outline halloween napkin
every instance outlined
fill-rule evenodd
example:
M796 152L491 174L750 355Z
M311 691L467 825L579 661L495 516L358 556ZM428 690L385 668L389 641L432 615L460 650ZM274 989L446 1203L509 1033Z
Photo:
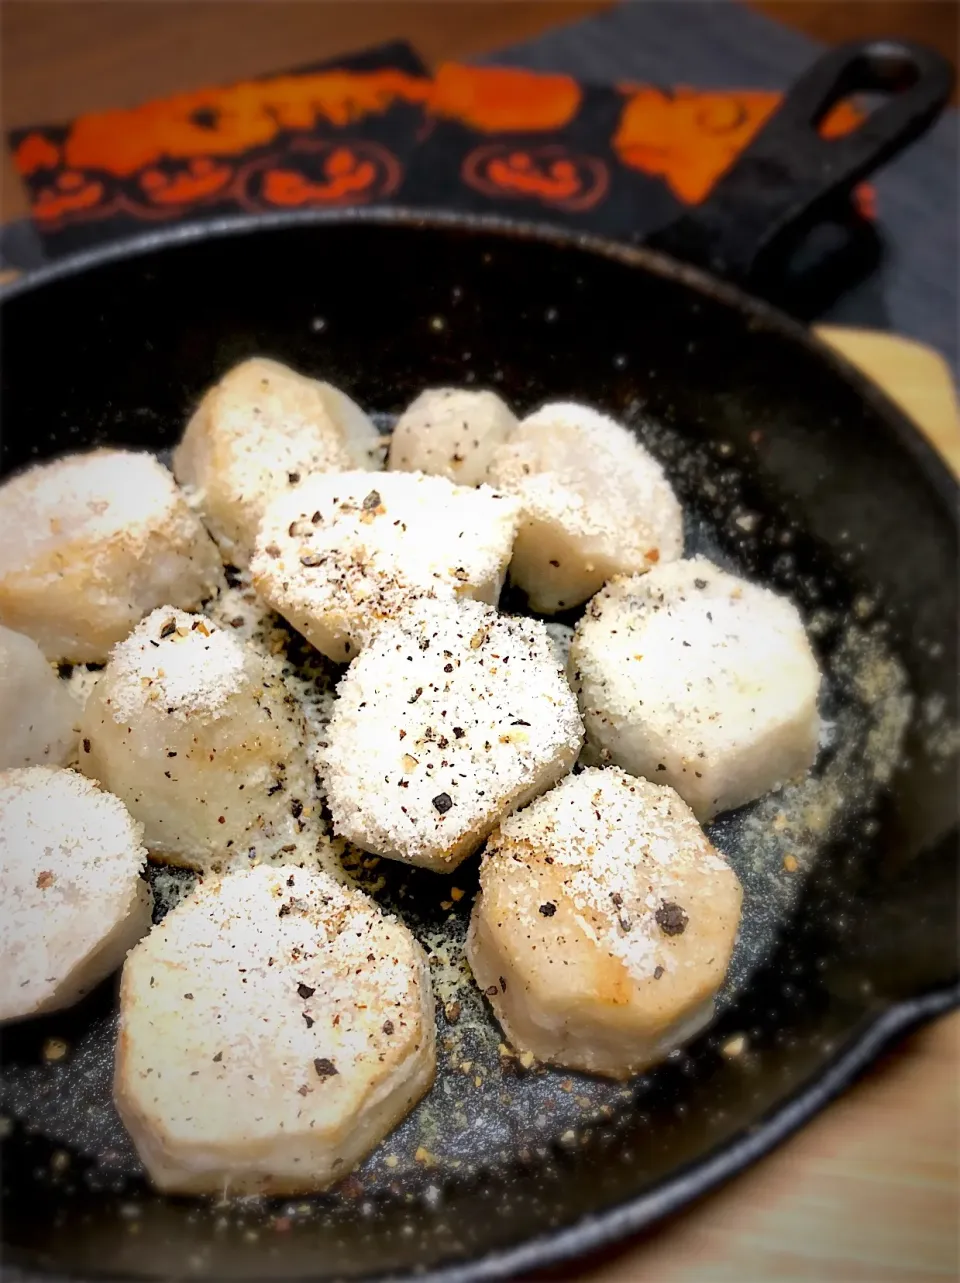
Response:
M136 108L90 114L71 123L20 130L9 139L31 199L33 222L2 229L0 261L24 267L110 239L189 219L283 209L398 204L470 210L552 222L636 241L664 226L704 197L779 102L782 90L818 55L817 44L735 3L690 0L682 5L653 1L623 6L490 56L488 65L446 64L430 73L409 45L395 43L340 60L148 103ZM902 330L956 357L957 113L949 112L931 133L888 166L855 199L882 232L887 251L871 276L833 303L829 319ZM857 120L848 105L835 113L828 127L840 133Z
M155 100L130 109L89 113L64 126L40 126L11 134L16 164L30 193L32 214L47 254L55 256L171 221L292 209L394 204L541 218L617 237L642 238L703 198L780 102L777 92L749 90L711 91L625 82L609 87L582 84L569 75L444 63L430 76L409 46L394 44L340 61ZM828 129L837 134L857 123L857 114L847 105L832 115Z

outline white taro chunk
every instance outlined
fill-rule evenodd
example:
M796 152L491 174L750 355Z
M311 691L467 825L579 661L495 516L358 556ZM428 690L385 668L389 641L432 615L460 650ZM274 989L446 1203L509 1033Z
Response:
M274 500L264 517L251 570L256 592L325 655L340 662L352 658L384 622L392 619L414 598L429 597L440 599L475 598L494 605L499 598L517 527L517 503L485 486L474 489L418 473L389 472L373 477L363 473L309 477L300 487Z
M306 721L308 737L308 757L312 759L328 722L340 669L292 630L285 620L268 608L251 587L248 571L239 573L234 584L207 608L207 613L214 622L229 629L239 638L247 642L262 654L275 657L286 685L297 701Z
M747 802L805 772L815 760L819 738L818 697L821 675L796 607L767 588L744 581L699 557L659 567L645 576L616 579L594 598L576 629L569 669L587 729L587 755L675 788L702 820Z
M494 452L489 471L490 484L518 498L524 511L509 572L511 579L526 592L532 609L549 614L576 606L596 592L615 573L641 573L651 565L680 557L683 548L682 511L662 468L626 428L594 410L576 404L552 403L520 422L512 436Z
M434 1005L425 955L407 928L361 893L341 887L326 875L264 866L207 881L169 913L130 956L123 970L114 1090L117 1108L154 1183L163 1191L186 1194L306 1194L341 1180L404 1116L429 1088L435 1073Z
M516 426L517 420L503 400L492 391L451 388L425 389L400 416L392 436L388 464L390 470L416 471L443 476L462 485L477 485L485 481L494 449L505 441Z
M480 603L426 603L383 630L356 659L341 682L318 761L336 833L376 854L440 871L451 869L478 847L500 818L551 786L572 768L583 739L575 700L557 664L542 623L503 616Z
M554 620L550 620L545 623L545 628L551 643L555 656L562 669L566 672L574 631L573 626Z
M114 643L125 637L147 612L167 602L192 610L219 591L224 579L218 551L168 472L153 456L116 450L96 450L87 454L69 455L14 476L0 488L0 622L35 639L49 660L102 663Z
M198 508L226 560L242 568L248 564L260 520L270 499L311 473L380 467L381 438L374 424L352 400L332 385L303 376L281 363L263 358L252 358L236 366L206 393L188 424L173 459L175 475Z
M32 639L0 626L0 768L36 765L61 766L70 759L77 745L79 712L66 683L61 680Z
M314 799L315 781L307 759L304 718L271 659L206 618L164 608L152 613L113 653L83 712L79 767L116 793L145 828L145 841L154 859L206 871L271 860L285 863L316 862L318 814Z
M742 892L734 872L712 847L691 812L673 790L636 779L615 768L587 768L503 823L488 844L468 935L466 956L510 1043L545 1062L619 1078L630 1077L694 1036L708 1022L736 940Z
M0 771L0 902L3 906L3 964L0 968L0 1023L70 1007L121 964L127 952L150 929L152 898L141 874L147 860L141 830L118 799L74 771L42 767Z

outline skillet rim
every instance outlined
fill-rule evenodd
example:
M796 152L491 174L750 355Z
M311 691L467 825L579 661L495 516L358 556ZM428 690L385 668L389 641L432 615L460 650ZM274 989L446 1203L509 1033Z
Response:
M6 304L29 292L99 267L183 244L290 227L367 224L414 228L460 230L543 242L559 248L574 248L679 281L686 287L714 297L807 348L842 377L887 421L898 443L911 456L945 504L953 510L954 525L960 533L960 480L918 427L879 386L808 327L774 305L703 270L642 245L633 245L591 233L530 220L515 220L508 217L404 206L388 207L369 206L330 210L305 210L223 216L179 223L74 253L0 286L0 319Z
M23 276L0 289L0 321L7 303L35 290L101 267L176 246L261 231L310 226L365 225L465 231L539 242L599 255L629 268L652 272L730 305L761 326L803 346L837 374L884 420L895 441L936 495L954 529L960 534L960 481L925 435L879 386L803 324L772 305L701 270L654 250L543 223L494 216L404 207L363 207L337 210L309 210L220 217L177 224L77 253ZM559 1229L476 1258L398 1274L361 1276L380 1283L416 1276L423 1283L484 1283L555 1265L620 1242L692 1203L772 1150L838 1096L899 1037L960 1005L960 978L900 1000L865 1021L862 1028L810 1082L767 1113L762 1120L652 1190ZM43 1283L57 1277L78 1281L122 1277L115 1275L54 1274L11 1262L8 1257L3 1270L10 1283ZM314 1276L294 1276L289 1283Z

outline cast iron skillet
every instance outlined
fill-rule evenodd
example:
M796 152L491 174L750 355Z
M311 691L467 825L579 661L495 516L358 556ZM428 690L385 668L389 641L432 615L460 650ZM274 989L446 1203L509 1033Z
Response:
M463 1007L455 1024L438 1008L441 1069L433 1093L341 1188L322 1198L215 1206L152 1195L108 1100L116 983L109 981L74 1011L13 1027L5 1035L3 1213L6 1261L14 1276L391 1278L416 1269L435 1283L500 1278L583 1251L649 1224L756 1158L818 1110L896 1035L957 1001L956 840L956 491L944 467L906 419L871 385L783 313L664 255L539 228L393 211L275 218L178 229L62 264L13 289L3 306L2 471L102 441L163 450L172 444L201 389L239 358L262 351L335 381L388 419L425 385L469 381L496 387L522 411L547 399L574 398L604 407L630 424L666 464L689 514L688 545L792 595L804 612L827 676L824 714L831 732L810 781L720 819L709 830L746 885L744 926L715 1024L691 1046L625 1087L555 1071L516 1072L477 993L456 966L471 895L453 904L451 884L473 893L476 860L449 878L394 868L379 893L433 948L438 993ZM800 86L783 119L773 121L703 209L661 241L742 279L769 283L776 245L927 124L947 97L950 75L932 54L899 45L833 53ZM903 89L852 138L826 145L809 128L835 97L862 87ZM41 1049L55 1035L70 1046L65 1059L47 1063Z

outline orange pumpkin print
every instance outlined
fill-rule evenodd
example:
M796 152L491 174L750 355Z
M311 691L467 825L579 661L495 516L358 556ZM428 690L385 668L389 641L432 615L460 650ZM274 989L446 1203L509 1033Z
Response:
M300 75L286 75L172 96L129 109L90 113L76 119L63 145L67 163L74 168L104 171L124 179L164 161L189 160L193 158L235 156L253 148L268 145L284 130L309 130L324 122L337 128L386 111L395 101L422 102L429 92L429 82L400 71L355 72L338 70Z
M53 227L68 221L71 215L87 216L101 204L105 194L103 184L96 180L89 180L82 174L68 170L59 174L53 184L35 191L32 198L31 211L36 220L46 227Z
M147 202L162 209L198 203L222 193L231 181L234 171L232 166L217 163L208 157L198 157L189 161L185 168L169 172L164 169L151 167L139 175L138 186Z
M510 68L481 68L445 63L437 69L429 94L428 109L436 117L458 121L477 132L543 131L560 129L573 120L582 98L580 86L570 76L541 74Z
M622 164L665 179L676 196L687 204L700 203L737 156L743 151L782 100L781 93L755 91L721 92L699 91L681 86L667 92L653 87L622 85L626 100L618 129L611 143ZM833 137L851 130L863 118L847 103L840 102L820 127L825 137Z
M143 219L174 218L204 205L252 210L364 204L392 197L400 187L404 167L391 149L367 137L349 137L358 122L375 121L399 103L424 111L426 133L439 121L455 121L479 135L496 135L468 150L459 167L464 184L491 199L533 203L558 212L581 213L597 207L609 191L612 167L604 157L577 151L551 137L575 120L584 100L582 88L570 76L444 63L432 79L392 68L370 71L333 70L276 76L182 94L129 109L91 113L78 118L67 131L35 129L22 133L15 149L15 163L31 189L34 215L45 231L73 222L121 212ZM623 110L610 145L619 164L662 180L687 205L701 202L781 102L775 92L670 90L626 83L618 88ZM839 103L819 126L824 137L835 137L855 127L863 117L847 102ZM861 212L873 217L873 189L861 184L853 198Z
M38 132L34 132L29 134L20 141L14 152L15 165L21 176L29 176L43 169L54 169L60 162L60 150L55 144Z
M387 197L398 189L402 176L402 168L396 157L381 144L365 139L338 142L299 140L283 155L254 162L245 171L242 201L250 210L265 207L296 208L315 205L336 206L367 203Z
M602 200L609 188L609 171L603 160L590 155L575 153L558 144L538 145L521 149L506 143L493 143L476 148L464 160L461 173L464 181L482 194L499 199L508 198L534 200L551 207L570 212L579 212L592 208Z

